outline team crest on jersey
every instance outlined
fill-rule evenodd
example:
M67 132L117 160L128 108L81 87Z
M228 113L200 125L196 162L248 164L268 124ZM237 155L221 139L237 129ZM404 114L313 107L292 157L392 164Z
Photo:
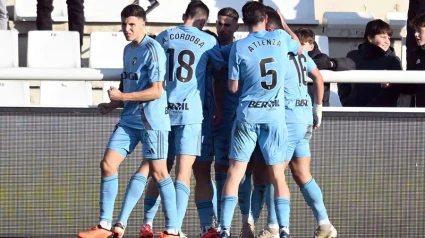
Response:
M132 62L133 66L135 65L137 61L137 57L134 57Z

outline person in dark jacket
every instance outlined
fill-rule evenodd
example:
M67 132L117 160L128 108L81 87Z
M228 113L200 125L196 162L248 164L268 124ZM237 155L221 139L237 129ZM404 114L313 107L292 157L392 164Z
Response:
M331 58L327 55L321 52L315 40L315 35L313 31L309 28L301 28L294 32L299 39L300 43L308 53L308 54L313 60L317 66L319 70L332 70L336 71L355 70L355 63L349 58ZM324 106L329 106L330 92L330 83L324 83L324 92L322 104ZM309 93L312 97L313 93L313 84L309 82L308 89Z
M390 45L390 38L392 34L392 29L387 23L379 19L368 22L366 27L364 37L364 42L358 46L357 50L350 51L347 55L348 58L352 59L355 63L357 70L402 70L400 59L395 54L394 50ZM399 94L399 90L396 85L373 83L355 83L353 84L338 84L338 90L341 102L343 106L360 107L396 107Z
M415 63L411 70L425 70L425 13L421 13L408 24L415 30L415 34L414 34L417 46L415 51L416 59ZM411 84L409 91L416 95L415 100L413 104L417 107L425 107L425 84Z

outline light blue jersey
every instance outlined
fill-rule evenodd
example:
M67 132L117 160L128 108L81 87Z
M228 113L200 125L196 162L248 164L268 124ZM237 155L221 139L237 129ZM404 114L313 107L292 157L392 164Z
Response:
M290 53L288 54L289 64L287 64L287 73L284 86L285 92L285 111L286 123L311 124L313 123L312 105L311 99L308 93L307 82L308 73L315 69L317 67L313 60L309 57L307 52L303 52L305 53L299 55L295 55Z
M166 30L156 36L156 40L161 44L168 56L167 63L166 77L167 83L166 89L168 96L168 106L170 115L171 125L184 125L202 123L203 117L202 109L205 91L205 78L207 65L208 61L212 62L214 68L221 69L225 64L222 58L217 40L212 36L194 27L188 26L179 26L175 28Z
M262 31L250 33L247 37L238 41L233 44L229 59L229 80L239 80L239 90L241 90L241 94L237 111L237 120L241 122L256 123L260 124L269 123L278 123L285 122L283 117L285 112L284 105L284 84L287 68L281 66L289 64L287 56L289 52L297 53L300 47L299 43L295 41L284 30L277 30L272 32Z
M123 72L121 76L123 84L123 92L128 93L141 91L150 87L151 83L164 81L165 74L166 56L160 44L147 35L140 44L134 49L131 43L125 47L123 56L124 64ZM155 100L144 102L134 102L128 101L124 102L124 108L121 115L120 123L131 128L137 129L170 131L170 120L168 115L167 102L167 94L164 89L160 98Z

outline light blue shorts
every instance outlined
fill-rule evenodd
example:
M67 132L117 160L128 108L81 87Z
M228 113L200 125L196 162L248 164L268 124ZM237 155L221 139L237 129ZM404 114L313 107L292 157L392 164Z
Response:
M312 135L313 126L308 124L287 124L288 134L288 143L287 158L291 159L296 158L301 158L310 157L311 155L309 143Z
M142 142L143 149L142 154L143 158L151 160L160 160L165 159L168 151L168 131L146 130L136 129L128 127L123 125L117 124L110 138L108 143L107 148L117 151L125 157L132 153L135 148L139 142Z
M168 138L169 145L168 152L168 159L173 160L176 155L188 155L199 156L201 155L202 125L200 124L191 124L189 125L181 125L171 126L171 131Z
M289 160L286 156L288 137L287 129L285 123L261 124L254 124L235 121L232 131L232 135L230 151L230 159L248 163L257 143L267 165L273 165L282 163Z

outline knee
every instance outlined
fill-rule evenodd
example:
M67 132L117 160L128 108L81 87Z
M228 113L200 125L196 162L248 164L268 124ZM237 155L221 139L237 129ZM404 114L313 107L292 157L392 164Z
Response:
M227 173L229 167L227 166L216 163L214 165L215 172L218 173Z
M297 184L298 186L302 186L306 183L311 180L312 176L309 171L299 170L291 170L292 174L292 176L294 180Z
M117 172L117 168L113 168L115 167L109 163L108 162L106 159L103 159L100 163L101 173L102 171L102 176L109 176L113 175Z
M163 170L152 170L151 173L152 178L157 182L161 181L168 177L169 175L168 176L168 171L165 169L161 169Z
M194 167L193 171L195 179L197 183L200 182L207 182L209 183L211 179L211 171L209 170L204 170L197 168L196 170Z

